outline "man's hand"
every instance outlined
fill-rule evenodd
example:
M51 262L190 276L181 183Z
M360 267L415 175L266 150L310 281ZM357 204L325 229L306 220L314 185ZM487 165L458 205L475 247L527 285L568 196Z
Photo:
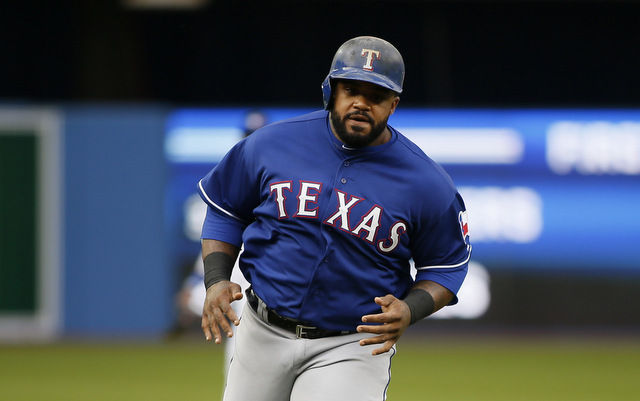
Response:
M392 295L387 295L383 297L375 297L375 303L381 306L382 313L362 316L362 320L365 325L361 325L357 327L357 332L377 334L376 336L361 340L359 345L379 344L383 344L383 346L374 350L371 355L378 355L389 351L400 338L410 323L411 319L411 313L406 303Z
M239 320L231 305L232 302L243 298L241 287L237 284L230 281L221 281L208 288L206 294L206 298L204 302L201 326L205 335L206 340L210 342L213 337L217 344L221 343L221 330L226 333L227 337L232 337L233 333L229 321L231 321L235 326L239 326Z

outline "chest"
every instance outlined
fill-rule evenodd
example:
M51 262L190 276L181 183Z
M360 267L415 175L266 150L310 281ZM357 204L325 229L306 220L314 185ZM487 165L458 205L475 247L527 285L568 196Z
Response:
M334 157L321 160L310 158L287 158L287 162L274 162L264 169L261 179L261 204L258 211L264 217L275 219L282 223L296 227L315 225L331 229L343 235L359 239L385 253L395 250L403 241L407 241L415 213L416 198L411 195L412 183L402 179L402 172L366 158Z

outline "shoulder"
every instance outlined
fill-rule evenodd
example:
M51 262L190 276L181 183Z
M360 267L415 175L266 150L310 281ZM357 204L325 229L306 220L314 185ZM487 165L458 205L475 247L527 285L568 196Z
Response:
M405 157L412 157L422 161L420 162L430 165L439 165L434 161L417 145L409 139L396 129L390 126L390 127L397 136L396 145L397 143L397 151L404 152L406 153Z
M397 166L405 182L412 186L416 198L421 200L420 204L424 207L430 209L435 212L439 213L446 209L454 200L458 191L451 177L441 165L429 157L420 147L396 130L397 138L393 147L393 164Z
M396 151L400 153L400 156L410 164L415 166L417 174L424 174L426 178L434 179L440 181L448 186L453 186L453 183L449 175L441 165L429 157L420 147L396 130L394 129L397 135L396 147Z
M238 143L237 146L241 147L247 158L258 159L262 157L273 156L277 154L300 151L301 147L304 148L311 146L319 146L318 143L324 137L318 133L326 130L327 112L323 110L291 118L274 122L259 129L254 132L249 136Z

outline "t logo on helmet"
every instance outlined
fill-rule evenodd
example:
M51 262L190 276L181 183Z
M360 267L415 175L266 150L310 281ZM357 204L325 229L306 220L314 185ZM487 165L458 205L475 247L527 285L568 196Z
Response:
M373 64L374 56L378 61L380 58L380 52L375 50L367 49L362 49L361 56L366 58L365 65L364 63L363 69L369 71L373 71Z

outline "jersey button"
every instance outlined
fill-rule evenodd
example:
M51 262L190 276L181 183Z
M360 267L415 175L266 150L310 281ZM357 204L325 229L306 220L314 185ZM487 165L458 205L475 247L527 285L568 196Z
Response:
M350 162L348 161L344 161L343 164L343 166L348 167L350 164Z
M347 179L345 178L341 178L341 180L340 180L342 184L346 184L347 183Z

